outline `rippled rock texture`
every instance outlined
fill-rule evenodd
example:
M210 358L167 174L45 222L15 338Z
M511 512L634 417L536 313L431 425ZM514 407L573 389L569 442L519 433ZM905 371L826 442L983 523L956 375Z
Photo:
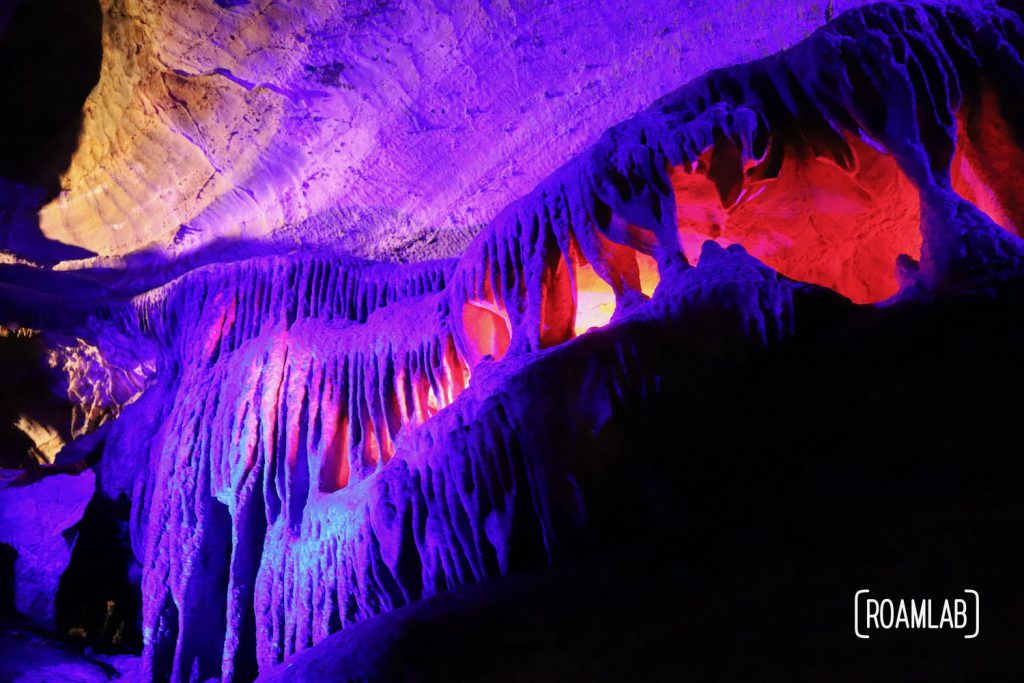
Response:
M1024 254L1016 179L1008 173L1021 157L1024 17L1014 2L974 6L879 4L845 13L791 50L699 77L616 126L498 213L457 258L401 265L360 260L323 246L235 259L215 251L153 268L37 272L25 264L5 266L2 292L10 326L77 340L63 368L87 433L25 479L58 482L70 472L96 473L96 500L130 502L121 520L142 577L124 577L141 592L142 671L146 680L250 680L345 629L467 586L545 567L571 566L630 537L694 544L740 510L793 523L788 506L847 477L863 484L857 455L843 450L824 475L789 448L775 471L758 449L788 441L776 427L792 420L809 439L839 418L818 405L805 414L828 416L818 425L770 405L787 387L761 369L804 349L803 378L824 349L874 344L864 328L927 348L933 373L950 370L930 344L970 309L996 357L1019 332L1015 311ZM229 2L192 15L118 7L105 35L119 47L135 43L117 33L189 29L136 55L149 66L116 71L140 82L115 89L107 69L93 98L69 191L43 213L45 231L110 252L157 240L263 234L264 226L298 221L355 191L355 179L392 209L415 207L424 226L491 212L467 199L465 184L490 192L481 170L519 153L515 144L499 154L469 126L456 149L427 168L407 136L489 113L438 114L416 97L404 110L406 128L380 116L386 141L370 146L360 116L399 95L371 83L408 87L424 56L415 39L366 62L325 61L325 41L356 45L369 14L326 19L315 11ZM180 171L173 184L125 187L104 149L133 125L148 127L150 163ZM813 505L841 531L857 505L822 492ZM223 41L209 14L263 12ZM329 139L354 156L313 181L319 157ZM872 366L854 358L821 365L889 377L895 351ZM299 107L324 115L297 145L286 122ZM417 35L407 15L381 9L373 30ZM424 199L407 181L412 170L446 177L439 195ZM562 135L533 109L522 105L523 135ZM536 179L566 148L519 155ZM372 626L332 640L341 648L378 647ZM917 481L872 451L864 466L897 480ZM901 430L889 425L880 449L903 464ZM735 478L735 508L701 492L706 477L710 491ZM495 18L468 13L457 49ZM994 429L978 468L1002 453L1004 432ZM759 482L797 487L792 497L765 494ZM379 661L359 670L383 679L396 674ZM153 171L122 158L140 184ZM744 407L735 426L719 422L732 405ZM433 76L453 89L475 75ZM124 201L79 200L97 188ZM525 46L494 53L495 70ZM413 88L428 100L442 90L435 86ZM933 335L910 332L915 315ZM743 424L766 441L743 440ZM141 98L159 80L163 95ZM877 510L896 510L881 493Z
M455 255L496 212L593 141L595 135L663 93L710 68L762 56L792 44L826 21L826 3L671 3L501 3L335 2L324 0L297 3L142 0L103 0L103 64L98 83L85 105L80 145L61 180L62 192L44 207L39 221L45 236L107 256L145 248L188 250L222 237L254 239L273 233L282 244L339 244L358 255L391 260Z

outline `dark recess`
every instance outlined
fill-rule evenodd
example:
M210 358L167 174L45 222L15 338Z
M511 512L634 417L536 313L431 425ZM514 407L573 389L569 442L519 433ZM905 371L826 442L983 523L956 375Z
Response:
M46 241L28 216L59 193L60 175L67 169L78 144L82 121L82 108L86 98L98 81L102 55L102 13L97 0L7 0L0 9L0 90L4 98L4 106L0 108L0 247L11 248L31 256L56 258L83 251Z
M141 598L138 588L139 568L131 551L128 527L130 503L124 496L115 501L98 492L87 508L82 520L68 533L77 534L71 560L61 579L55 602L58 634L85 641L99 651L114 652L141 652Z
M8 545L0 544L0 617L7 617L13 615L15 611L14 604L14 565L17 555L16 551Z

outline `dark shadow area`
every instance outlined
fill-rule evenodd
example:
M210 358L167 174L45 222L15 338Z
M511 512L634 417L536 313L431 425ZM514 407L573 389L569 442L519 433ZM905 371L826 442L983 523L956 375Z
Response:
M232 543L232 520L227 506L212 496L209 500L210 512L203 533L203 538L196 578L189 583L188 590L193 592L199 599L186 603L194 608L183 612L183 628L189 628L182 640L183 661L191 663L193 675L198 672L198 680L219 679L222 667L222 656L226 630L227 601Z
M1024 533L1024 505L1019 494L1024 468L1020 455L1020 411L1024 401L1024 367L1019 358L1024 336L1024 288L1018 280L987 294L911 303L861 315L823 337L796 339L766 356L757 365L720 376L653 414L637 448L662 450L679 458L661 474L676 484L663 510L680 525L664 539L682 554L662 569L677 576L664 618L680 615L686 626L678 632L678 650L647 655L676 662L679 671L707 680L1006 680L1019 678L1023 665L1017 652L1024 641L1024 590L1019 579L1024 563L1017 541ZM960 597L963 589L977 589L981 597L981 635L966 641L961 633L926 631L882 632L862 641L853 634L853 597L864 587L880 598ZM702 428L673 446L668 416L679 410Z
M0 617L8 617L14 615L15 611L14 570L14 564L17 557L17 552L10 545L0 544Z
M114 501L98 492L89 504L81 521L74 527L77 537L69 566L62 576L55 603L58 634L83 641L98 651L116 653L141 651L141 597L138 586L140 571L130 548L128 524L131 503L124 497Z
M26 420L53 430L54 435L66 441L70 438L70 421L72 410L65 388L60 385L60 375L49 367L47 350L38 335L27 335L9 332L5 328L0 334L0 374L5 380L5 389L0 395L0 469L29 469L39 464L40 455L35 452L35 445L26 433L16 426L19 420Z
M90 252L45 239L39 231L36 211L60 192L60 175L67 169L78 144L82 121L82 108L87 96L98 81L102 56L102 13L97 0L9 0L8 10L0 14L0 90L4 95L4 106L0 108L0 246L35 259L49 261L65 258L80 258Z
M239 595L246 596L242 602L245 606L239 618L237 629L239 636L238 647L231 664L236 680L254 680L258 672L257 659L257 626L255 610L255 590L263 544L267 531L267 522L264 510L261 482L255 488L254 499L241 511L241 518L237 527L237 546L233 551L231 560L234 577L232 589Z
M1024 638L1024 558L1018 548L1024 533L1019 416L1024 400L1024 283L1016 282L990 293L862 311L840 324L804 334L737 367L662 366L665 391L654 401L630 407L630 416L613 422L599 435L606 452L628 453L629 475L610 470L590 517L605 531L583 559L514 577L468 586L347 628L277 669L269 681L333 680L329 672L344 669L351 681L585 681L1018 680L1024 667L1019 654ZM908 599L959 597L966 588L980 592L980 636L972 641L953 631L878 632L862 641L853 633L854 592L865 587L876 596Z

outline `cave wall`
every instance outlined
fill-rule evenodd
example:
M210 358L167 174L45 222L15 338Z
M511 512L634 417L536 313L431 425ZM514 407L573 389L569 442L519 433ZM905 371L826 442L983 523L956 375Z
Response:
M219 238L254 239L273 234L284 244L341 244L358 256L402 260L458 254L473 234L501 208L591 143L598 133L667 90L711 68L762 56L794 43L854 2L722 3L523 3L309 2L297 3L142 0L104 0L103 63L99 83L86 103L80 146L61 182L62 192L39 215L46 237L110 256L144 248L187 250Z

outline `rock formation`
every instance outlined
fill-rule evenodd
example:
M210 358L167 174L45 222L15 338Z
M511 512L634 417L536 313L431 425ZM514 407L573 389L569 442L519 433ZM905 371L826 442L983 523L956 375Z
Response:
M14 561L14 581L16 588L14 606L19 612L30 617L42 628L55 628L55 600L60 579L69 562L74 542L64 537L81 518L94 492L95 476L90 470L77 476L61 475L46 478L25 488L7 487L10 477L5 477L5 487L0 490L0 542L12 548L16 554Z
M1001 302L1022 275L1024 215L1008 170L1020 165L1024 76L1024 6L1004 1L976 6L877 4L847 12L787 51L697 77L616 126L540 181L565 148L523 155L530 177L504 185L502 161L518 149L485 149L472 125L462 133L464 146L423 169L432 142L417 147L390 116L394 101L410 98L402 115L417 134L490 114L425 110L440 86L460 88L476 76L409 66L424 55L418 38L367 62L364 27L434 37L452 34L449 49L471 49L494 18L467 14L466 26L416 27L400 12L329 19L317 3L304 10L218 2L203 9L109 5L105 39L112 53L139 42L153 46L130 66L106 61L64 194L41 212L45 234L109 254L154 242L195 246L218 236L263 236L271 225L302 224L348 196L414 215L415 226L469 225L529 182L537 187L501 210L456 258L405 264L370 262L328 247L315 227L298 236L304 249L270 248L246 259L214 250L154 267L35 272L27 265L4 266L1 294L8 326L44 331L66 377L77 439L34 475L36 488L95 478L98 498L130 501L130 548L141 565L142 672L145 680L251 680L339 631L473 583L575 561L672 509L674 452L630 447L653 438L653 410L668 411L679 396L753 364L786 343L807 343L851 323L985 291ZM434 198L404 193L408 176L426 172L442 190ZM327 169L326 141L349 148L350 164ZM154 194L150 178L168 165L181 174ZM169 45L137 38L178 26L186 26ZM321 124L301 133L288 123L300 110ZM405 249L386 228L373 249ZM469 188L482 193L502 186L497 198L471 202ZM370 145L369 119L386 130ZM395 84L400 92L371 91L373 83ZM432 88L404 79L427 72ZM488 69L506 57L495 53L479 63ZM701 430L681 415L679 430Z
M85 105L80 146L62 178L62 192L42 209L40 223L45 236L108 256L149 247L181 253L220 238L258 239L273 233L284 246L340 244L357 255L390 260L455 255L496 212L590 143L596 134L678 84L726 61L745 61L784 48L824 22L825 4L810 2L748 6L698 3L681 12L670 2L612 5L546 5L359 2L342 6L326 0L298 3L137 0L104 0L103 65L97 85Z

